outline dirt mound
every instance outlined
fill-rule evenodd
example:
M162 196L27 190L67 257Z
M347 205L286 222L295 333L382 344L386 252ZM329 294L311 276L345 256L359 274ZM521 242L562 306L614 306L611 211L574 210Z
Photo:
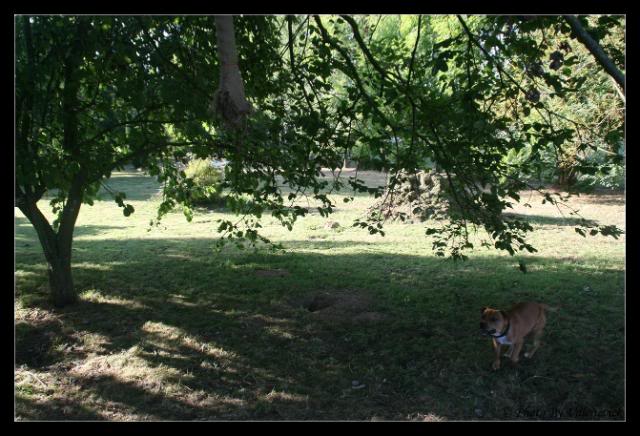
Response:
M398 183L393 192L386 191L383 197L366 210L367 216L380 216L383 220L400 221L409 223L418 222L423 222L429 219L446 219L452 211L451 190L449 181L444 174L431 171L420 171L415 173L402 172L398 174Z
M299 300L291 303L307 310L311 317L320 321L333 322L368 323L381 322L387 319L387 315L376 311L372 310L373 300L366 291L349 289L351 290L326 290L312 293Z

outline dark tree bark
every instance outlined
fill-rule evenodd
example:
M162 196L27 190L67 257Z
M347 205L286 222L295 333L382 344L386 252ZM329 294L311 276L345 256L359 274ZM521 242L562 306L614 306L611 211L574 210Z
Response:
M38 208L34 199L23 199L18 202L19 208L32 224L36 231L47 261L49 281L52 301L55 306L61 307L75 302L77 297L74 288L71 270L71 252L73 228L80 207L75 207L76 213L69 213L62 219L61 228L64 223L65 229L71 229L71 231L60 232L56 233L46 218Z
M596 60L615 81L622 88L622 92L625 93L625 75L616 67L612 61L606 54L598 42L593 39L582 25L576 16L568 15L563 15L564 19L568 22L579 41L589 50Z
M559 185L565 188L571 188L577 181L577 174L575 168L569 167L571 168L558 168L558 178L557 180Z
M74 180L61 215L59 227L57 233L37 206L38 197L22 195L18 198L17 205L36 230L40 242L47 262L51 297L55 306L60 307L76 302L77 296L74 287L71 268L73 233L82 202L84 187L84 179L83 175L78 175Z

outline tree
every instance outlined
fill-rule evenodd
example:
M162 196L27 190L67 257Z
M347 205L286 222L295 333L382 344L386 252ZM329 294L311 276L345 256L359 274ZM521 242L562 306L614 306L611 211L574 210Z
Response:
M35 227L47 261L52 300L58 307L73 302L75 298L71 268L73 233L81 204L92 204L100 188L111 173L129 163L145 168L163 183L164 197L158 212L159 218L178 204L185 204L185 215L190 216L190 192L193 182L174 164L191 154L197 157L232 157L240 152L223 128L216 134L209 109L219 68L215 55L216 18L212 17L33 17L21 16L16 19L16 179L15 204ZM273 69L276 31L273 17L248 17L236 26L236 36L242 44L238 51L238 57L263 60L244 69L252 95L259 97L268 94L269 71ZM37 205L46 193L53 196L50 204L57 218L50 223ZM110 192L126 217L135 211L126 201L126 193ZM240 169L232 179L239 191L248 190L254 181L243 176ZM285 81L274 81L269 86L285 86Z
M485 228L495 247L513 254L520 250L535 250L524 238L531 225L503 214L526 185L525 175L542 162L542 150L550 146L559 149L579 135L581 126L570 121L540 98L542 87L551 87L559 100L580 91L571 78L559 78L554 68L539 67L547 48L534 31L551 29L570 33L570 26L560 17L523 18L515 17L318 17L18 17L16 32L16 204L36 228L48 263L53 300L61 306L74 299L70 265L73 230L81 203L91 203L104 179L127 162L144 166L163 183L164 198L157 219L181 203L189 220L191 180L173 164L191 153L198 157L216 156L230 160L224 179L228 207L241 217L237 222L220 221L221 241L239 239L251 243L270 242L259 234L259 217L268 212L289 228L310 209L294 204L300 196L311 196L323 216L335 208L328 193L347 188L376 195L392 193L398 184L398 175L435 167L446 176L457 211L443 228L425 230L435 236L435 253L464 259L463 250L473 248L468 238L469 230ZM389 185L369 189L358 178L328 180L320 177L322 168L337 168L357 144L367 146L374 166L390 170ZM59 218L49 224L36 204L47 191L56 193L51 205ZM506 154L531 146L530 158L515 166L504 161ZM585 223L576 230L618 236L619 229ZM381 233L382 222L373 219L354 223L373 233ZM112 193L126 216L133 212L124 193ZM554 204L563 202L546 193L545 199ZM526 121L533 111L541 120ZM281 190L284 182L291 193Z
M16 204L36 229L47 261L53 301L59 306L73 301L75 297L70 265L74 226L82 203L92 203L104 179L126 163L144 164L163 179L175 177L175 171L169 163L168 156L182 157L186 146L206 148L208 153L223 145L213 142L207 127L200 122L207 117L206 100L192 96L206 94L216 69L207 64L209 59L201 56L193 63L194 51L186 48L184 39L199 37L205 41L213 27L208 19L198 19L198 28L182 29L178 38L179 20L124 17L21 17L16 22ZM58 218L50 224L36 204L46 192L56 193L51 205ZM125 203L125 193L112 193L126 216L134 212L133 207ZM184 134L173 139L166 129L169 124Z

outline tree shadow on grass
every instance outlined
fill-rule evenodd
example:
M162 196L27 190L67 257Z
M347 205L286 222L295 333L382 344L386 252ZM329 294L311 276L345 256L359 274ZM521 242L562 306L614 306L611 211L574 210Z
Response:
M536 258L536 263L554 265L545 272L522 274L503 258L484 258L458 265L435 258L387 253L342 254L337 252L268 254L210 250L215 240L129 240L126 261L111 262L104 259L103 248L120 242L112 240L76 241L79 251L74 271L78 289L92 289L76 305L57 311L66 330L78 333L62 338L72 346L88 348L84 355L69 353L48 367L83 380L83 395L71 399L97 412L105 402L122 405L111 420L131 415L144 419L364 419L374 417L404 419L431 413L451 419L478 419L477 408L484 418L501 419L508 407L621 407L623 403L623 346L619 329L623 326L623 272L558 267L556 259ZM477 333L478 308L488 304L502 308L523 297L564 305L561 315L550 315L544 346L534 359L496 374L490 370L491 345ZM366 293L374 303L365 309L387 315L373 322L360 323L349 317L324 319L291 302L316 293L335 290ZM17 353L34 341L29 330L16 330ZM22 269L36 268L33 258L17 255ZM255 270L286 270L289 274L264 277ZM316 241L333 247L354 246L352 241ZM100 347L91 348L89 337L103 338ZM588 282L594 292L581 292L583 282ZM102 274L96 288L97 271Z
M589 203L596 205L600 205L625 206L625 189L613 189L592 187L570 192L573 198L579 201L585 200ZM557 192L567 192L554 185L553 189Z
M27 243L31 246L30 242L36 234L35 230L27 218L18 216L15 216L15 240L23 244ZM79 225L74 228L74 237L83 236L93 236L102 234L106 234L114 230L120 230L129 228L132 226L120 226L104 225ZM35 244L36 249L40 247Z
M589 203L597 205L625 206L625 191L617 191L619 192L609 193L599 192L601 193L588 194Z
M22 421L53 420L103 420L104 418L95 410L71 399L48 399L36 401L33 397L21 394L18 394L15 401L17 417Z
M521 214L513 213L506 213L502 216L523 220L531 224L538 225L563 226L576 226L583 223L583 219L579 218L558 216L538 215ZM596 222L592 220L586 220L586 223L592 225L596 224Z
M22 322L15 325L15 333L16 337L20 338L21 346L16 348L15 361L16 365L26 365L33 368L40 368L52 364L63 356L58 353L58 356L53 349L53 338L60 333L60 325L54 322L48 322L35 324L31 323Z

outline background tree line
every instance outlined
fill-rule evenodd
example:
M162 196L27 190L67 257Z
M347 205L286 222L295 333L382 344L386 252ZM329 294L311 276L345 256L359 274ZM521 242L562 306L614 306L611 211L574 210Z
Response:
M535 180L555 181L570 187L578 183L620 187L624 166L624 60L624 17L611 16L590 17L404 16L247 16L230 19L238 63L225 66L240 71L246 98L252 109L243 127L231 128L211 108L216 106L221 76L220 23L215 17L160 17L18 16L15 21L16 169L15 203L35 227L47 260L53 300L60 306L75 300L71 270L71 249L75 223L82 204L91 204L110 173L129 163L144 168L163 183L163 199L157 219L179 205L190 220L195 181L177 163L186 163L190 157L228 159L220 189L225 189L226 206L240 216L238 222L221 221L218 227L222 240L239 238L254 244L268 241L259 234L261 215L269 213L289 228L310 209L294 204L301 196L311 197L320 213L327 216L335 206L327 193L344 188L379 195L394 191L399 173L436 168L449 181L458 210L442 228L425 230L435 236L434 251L460 260L470 248L469 232L483 228L492 238L492 246L510 253L536 250L525 241L531 227L525 220L503 215L503 211L519 199L518 191L527 188L541 189ZM319 176L322 168L339 168L349 156L370 168L389 171L389 185L371 189L356 178L328 180ZM576 232L617 236L620 229L584 222ZM57 218L50 224L37 204L47 192L54 197L49 202ZM128 217L134 210L123 192L112 192L114 201ZM382 223L373 219L355 223L373 233L381 232ZM545 200L560 207L563 198L545 192ZM283 194L282 180L293 192Z

